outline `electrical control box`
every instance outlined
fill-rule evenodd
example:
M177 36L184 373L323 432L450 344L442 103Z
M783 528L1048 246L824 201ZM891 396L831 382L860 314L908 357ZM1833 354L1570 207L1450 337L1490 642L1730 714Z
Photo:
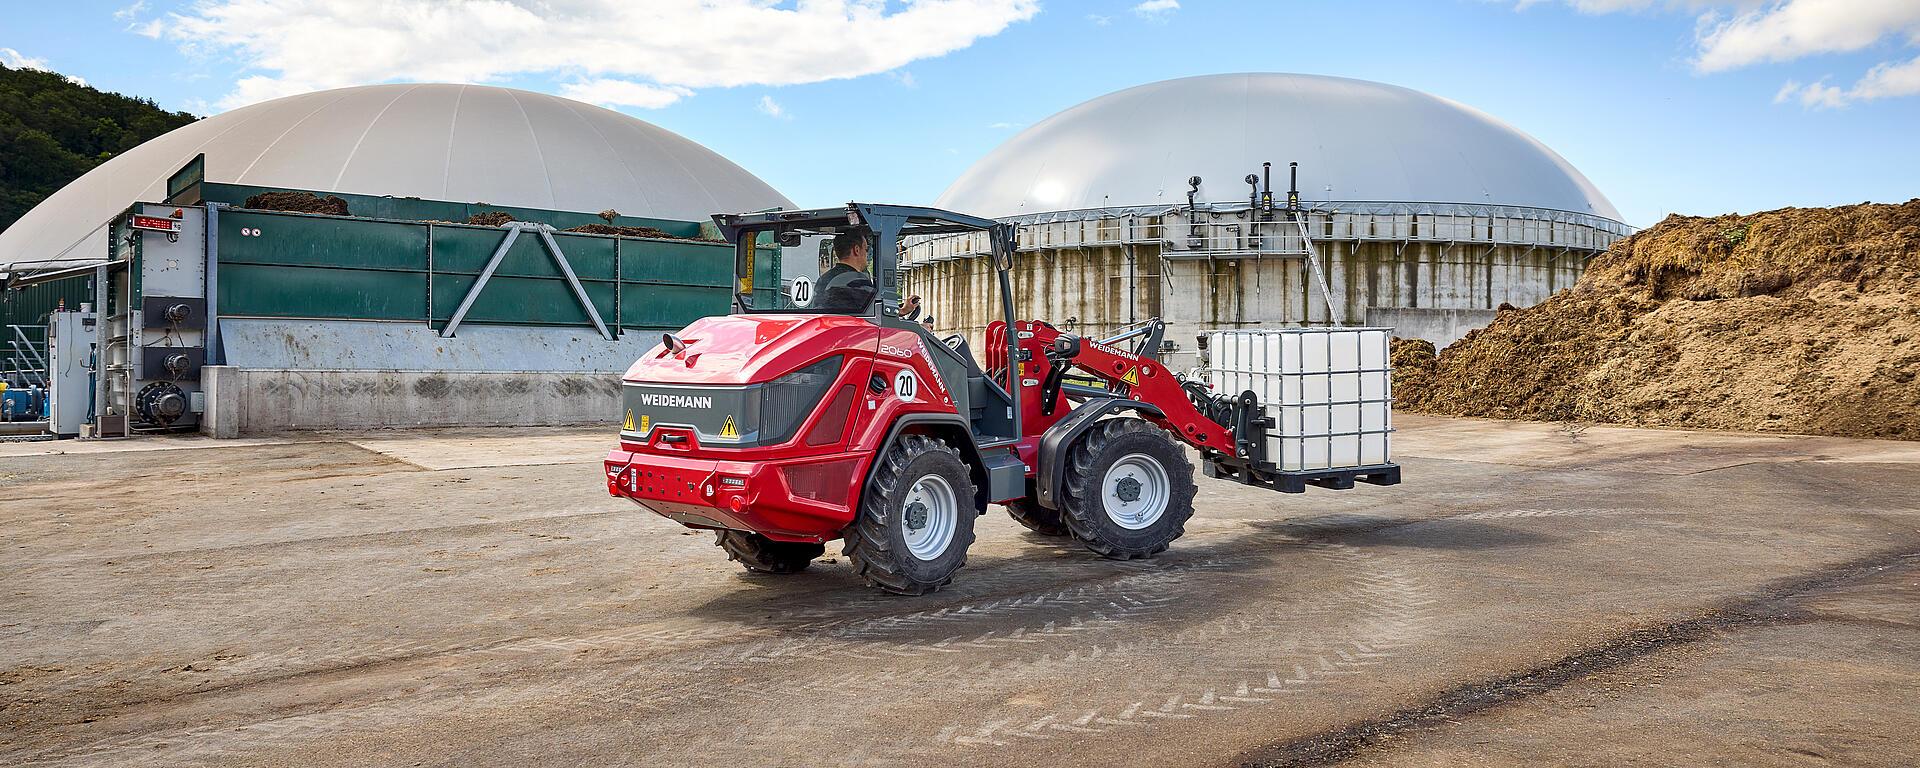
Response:
M48 338L49 431L55 435L72 436L79 435L93 408L94 379L97 362L98 318L95 312L62 311L49 314Z

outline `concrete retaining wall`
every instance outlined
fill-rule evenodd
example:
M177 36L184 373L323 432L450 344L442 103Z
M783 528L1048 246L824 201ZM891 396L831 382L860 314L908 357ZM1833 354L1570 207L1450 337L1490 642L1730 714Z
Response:
M605 340L592 328L579 328L470 324L460 328L457 337L443 337L426 323L303 319L221 318L220 332L223 363L245 369L330 370L423 370L492 373L502 370L570 372L581 371L622 371L661 342L661 332L629 329L614 341Z
M1394 335L1403 338L1418 338L1430 341L1438 348L1444 348L1463 337L1470 331L1484 327L1492 322L1498 314L1497 310L1477 309L1434 309L1387 307L1371 307L1366 310L1365 325L1373 327L1390 327L1395 329Z
M201 431L220 438L304 430L466 426L519 426L617 423L621 380L616 373L484 372L269 369L210 366L203 369L202 382L207 396Z
M1013 278L1018 312L1024 318L1043 319L1080 334L1103 335L1125 326L1128 320L1159 316L1169 324L1165 338L1175 346L1162 360L1178 370L1197 363L1194 336L1204 330L1283 327L1330 322L1328 305L1303 258L1163 258L1157 245L1143 245L1030 250L1016 256ZM1440 314L1398 314L1415 335L1442 343L1489 322L1500 303L1528 307L1577 282L1592 254L1508 245L1331 241L1319 245L1333 307L1343 325L1400 325L1375 319L1378 310L1441 310ZM922 295L940 333L964 333L978 349L985 325L1001 314L992 265L981 256L928 263L909 272L903 294Z

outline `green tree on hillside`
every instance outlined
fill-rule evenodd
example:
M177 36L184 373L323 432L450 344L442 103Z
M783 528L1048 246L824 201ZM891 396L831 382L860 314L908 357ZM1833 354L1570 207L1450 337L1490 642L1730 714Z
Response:
M0 66L0 231L6 228L39 202L85 172L140 143L196 120L186 112L167 112L152 101L105 92L71 81L57 73Z

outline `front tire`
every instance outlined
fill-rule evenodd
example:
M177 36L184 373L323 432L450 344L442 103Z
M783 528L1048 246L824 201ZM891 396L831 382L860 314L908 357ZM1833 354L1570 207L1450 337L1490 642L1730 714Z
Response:
M1011 518L1029 530L1042 536L1057 537L1069 536L1071 532L1062 518L1060 511L1042 506L1038 501L1034 481L1027 482L1027 494L1025 498L1006 502L1005 506Z
M762 535L739 531L722 530L717 532L716 545L726 551L730 559L737 561L749 571L774 574L792 574L805 570L811 561L824 553L824 543L798 543L774 541Z
M894 594L915 595L931 593L950 583L955 572L965 564L967 548L974 542L974 521L980 514L969 469L958 451L941 441L921 435L907 435L893 445L880 458L854 523L845 530L845 552L857 573L871 585Z
M1070 449L1063 485L1062 516L1073 535L1092 551L1106 558L1124 560L1155 556L1184 534L1184 524L1193 514L1193 498L1197 491L1192 466L1184 452L1165 431L1139 418L1114 418L1099 422Z

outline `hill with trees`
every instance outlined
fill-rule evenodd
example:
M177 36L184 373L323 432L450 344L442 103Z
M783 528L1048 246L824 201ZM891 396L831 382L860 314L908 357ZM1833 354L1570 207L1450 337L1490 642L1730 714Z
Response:
M78 176L138 144L196 120L192 114L163 110L150 100L109 93L73 81L58 73L0 66L0 230L5 229L32 207Z

